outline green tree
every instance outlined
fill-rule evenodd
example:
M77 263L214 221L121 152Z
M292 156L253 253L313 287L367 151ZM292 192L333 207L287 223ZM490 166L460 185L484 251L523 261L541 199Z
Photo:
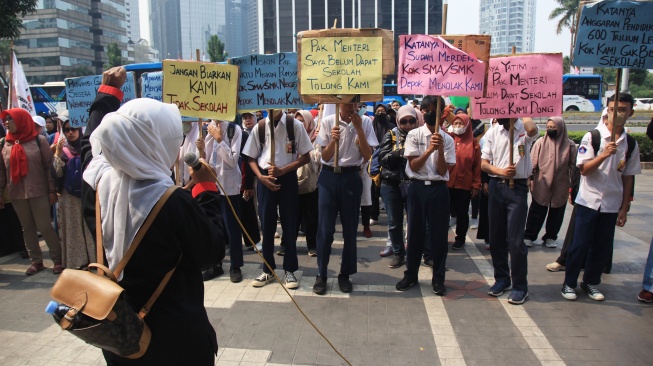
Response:
M9 65L11 61L11 54L10 41L6 40L0 40L0 63L2 71L2 76L5 77L7 76L6 72L6 68L10 66Z
M228 57L228 53L224 52L225 44L221 41L217 35L212 35L208 42L208 51L209 57L211 62L219 62L226 61Z
M120 66L126 63L121 54L121 50L119 49L118 44L114 42L108 45L106 53L107 55L108 61L105 65L105 69L109 69L116 66Z
M560 6L556 8L551 12L549 16L549 20L553 20L560 17L557 24L556 30L557 34L560 34L564 28L569 28L573 39L573 36L576 31L576 15L580 4L580 0L555 0ZM570 43L570 55L573 54L573 44Z
M36 9L37 0L0 0L0 39L15 39L19 38L23 24L22 17L26 16L29 13L33 13Z

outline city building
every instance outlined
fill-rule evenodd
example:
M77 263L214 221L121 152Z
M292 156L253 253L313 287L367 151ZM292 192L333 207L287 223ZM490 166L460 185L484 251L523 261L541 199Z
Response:
M258 23L259 45L258 53L272 53L296 51L296 41L295 36L298 32L306 30L331 28L337 19L337 28L380 28L394 31L395 39L395 59L398 53L398 36L406 34L440 34L442 25L442 0L258 0L259 18L263 20ZM386 81L393 82L396 77L392 74Z
M515 46L517 53L533 52L535 39L535 24L536 4L535 0L480 0L480 34L488 34L492 36L491 47L491 54L507 54L512 53L512 47Z
M196 50L199 49L201 58L208 60L207 46L209 40L212 35L216 35L224 42L226 38L226 31L225 0L179 0L180 6L179 14L181 42L181 58L186 60L191 59L196 59Z
M126 34L127 38L135 42L141 38L140 25L140 19L139 0L125 0L126 16L126 25L127 23Z
M257 0L230 0L226 2L225 14L227 14L226 23L226 39L221 39L225 44L225 49L230 57L236 57L256 53L258 53L258 21Z
M180 6L180 0L149 0L150 4L150 31L152 47L158 50L160 55L161 59L180 59L182 51L181 46L181 25L179 16Z
M20 38L14 41L17 57L22 63L29 83L34 84L63 80L68 77L101 73L107 61L106 51L108 44L117 43L123 57L127 58L126 16L125 0L50 0L37 2L37 10L23 18L24 29Z

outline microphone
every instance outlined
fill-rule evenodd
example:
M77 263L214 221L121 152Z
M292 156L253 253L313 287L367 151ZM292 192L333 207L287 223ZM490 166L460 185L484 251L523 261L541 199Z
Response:
M197 154L193 152L189 152L184 155L184 162L189 166L195 171L198 171L202 166L202 165Z

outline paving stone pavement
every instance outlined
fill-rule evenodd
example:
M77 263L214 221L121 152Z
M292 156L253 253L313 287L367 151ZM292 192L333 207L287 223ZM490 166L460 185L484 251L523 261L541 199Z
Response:
M354 291L350 294L342 294L335 283L343 239L337 234L331 261L328 293L324 296L313 295L312 287L317 271L315 258L308 257L302 236L298 244L300 288L289 292L305 313L352 365L531 365L650 365L651 333L653 326L653 306L639 303L635 297L641 289L641 278L653 230L653 171L645 171L636 181L635 199L626 227L616 229L613 273L604 276L600 288L607 298L605 302L595 302L580 292L576 302L564 301L559 292L564 274L547 272L544 266L558 256L571 210L568 206L557 250L535 244L529 251L529 299L522 307L507 304L506 296L496 299L485 294L493 280L490 258L481 241L475 239L476 231L470 229L464 250L449 250L447 280L448 295L441 297L432 294L430 286L431 269L423 266L420 271L420 284L402 293L394 289L404 270L388 268L389 259L378 256L386 241L386 217L383 211L378 225L372 226L374 236L369 240L358 234L358 274L352 276ZM250 281L262 271L261 261L256 253L246 251L243 283L233 284L224 276L205 283L205 303L209 317L217 332L220 349L216 359L217 365L342 365L346 364L299 313L283 289L275 281L262 288L252 288ZM27 278L24 273L29 263L15 255L0 257L0 365L105 365L100 351L58 328L44 311L55 276L48 270Z

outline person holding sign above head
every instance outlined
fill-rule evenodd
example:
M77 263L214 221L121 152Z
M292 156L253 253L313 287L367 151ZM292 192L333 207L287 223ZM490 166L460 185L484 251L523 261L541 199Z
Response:
M397 291L405 291L417 283L420 264L425 245L430 246L433 262L432 288L435 294L441 296L446 295L445 278L445 268L448 246L447 240L448 232L449 196L447 185L449 178L448 169L456 163L454 139L443 130L436 131L436 122L437 98L441 99L441 112L444 112L444 102L441 97L425 96L422 102L422 110L426 111L424 116L425 126L413 129L407 135L403 155L408 161L405 172L411 182L407 191L407 216L408 238L406 268L403 279L396 284ZM429 242L426 244L424 228L429 225Z
M277 205L279 209L282 230L284 234L284 261L283 266L285 273L284 286L289 289L296 289L299 285L294 273L298 268L298 262L296 250L298 211L299 207L297 169L309 162L309 154L313 147L303 124L281 110L274 110L274 114L261 121L253 130L243 150L243 154L247 156L250 166L258 178L257 192L262 233L263 256L266 262L274 269L276 268L274 254L274 236L277 224ZM261 287L274 280L269 268L264 265L263 273L252 282L253 287ZM289 130L295 135L290 136Z
M527 200L528 190L527 179L532 173L532 162L530 156L530 146L539 136L539 129L531 118L523 118L523 122L519 120L513 121L509 118L498 118L498 125L490 129L485 135L486 140L482 149L482 170L490 175L489 192L489 228L490 250L494 271L495 283L487 293L492 296L498 297L512 288L508 301L513 304L523 304L528 296L527 271L527 258L528 250L524 242L524 230L528 207ZM514 140L510 145L510 123L514 123ZM514 161L510 162L510 146L514 146ZM510 266L508 260L508 253L510 253Z
M626 223L632 192L634 175L641 174L639 148L637 142L625 132L624 127L628 118L633 115L633 98L630 94L620 93L618 103L613 96L608 99L608 121L596 130L586 133L581 142L578 151L576 164L580 171L581 177L579 191L575 201L575 225L574 236L568 251L565 278L561 292L564 299L573 300L577 298L575 291L579 274L584 265L584 274L580 286L592 300L603 301L605 296L595 287L601 283L601 276L612 250L615 231L615 226L623 227ZM613 119L615 108L617 109L617 118Z
M371 157L373 148L378 145L371 119L358 116L356 103L340 104L339 113L323 118L316 142L322 147L321 159L323 164L318 181L319 199L319 220L317 238L317 251L318 273L313 289L314 293L321 295L326 294L327 284L327 273L337 216L340 215L343 231L344 246L338 281L340 290L345 293L351 292L353 287L349 277L357 272L356 251L356 238L361 199L363 190L359 167ZM337 169L335 165L336 147L338 151Z
M214 169L223 189L220 193L219 203L229 237L230 259L230 281L236 283L243 281L240 269L243 265L242 233L237 218L241 216L240 201L240 187L242 178L239 165L242 133L241 128L233 122L221 121L211 121L207 128L208 134L205 141L199 141L198 149L205 152L208 164ZM212 267L208 268L203 275L205 281L218 276L223 272L222 268L215 268L217 264ZM231 205L236 215L231 211Z

